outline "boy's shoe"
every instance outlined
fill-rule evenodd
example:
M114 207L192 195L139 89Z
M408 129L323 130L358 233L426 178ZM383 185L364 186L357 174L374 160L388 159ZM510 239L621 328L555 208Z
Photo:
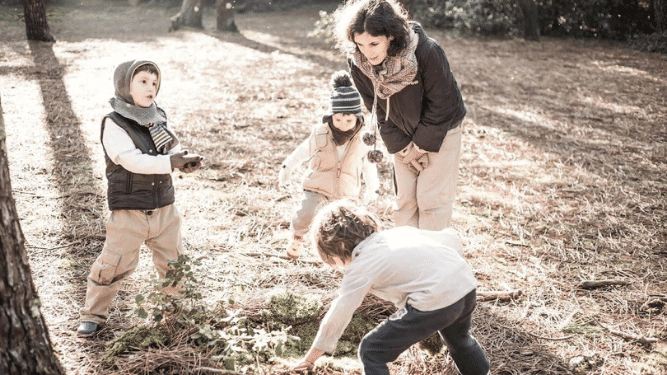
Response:
M287 250L287 255L291 260L295 260L299 258L302 252L303 244L303 238L301 237L293 236L288 245Z
M77 333L79 337L89 337L91 336L99 330L99 326L97 323L88 321L82 321L77 329Z

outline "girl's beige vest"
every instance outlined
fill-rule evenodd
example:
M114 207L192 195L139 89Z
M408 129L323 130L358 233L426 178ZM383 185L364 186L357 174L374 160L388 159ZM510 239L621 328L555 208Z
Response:
M339 199L345 197L358 198L361 190L361 175L365 155L360 138L359 132L346 143L344 154L339 162L331 131L327 124L316 127L310 137L310 152L312 156L309 163L309 170L304 178L303 189L325 195L330 199Z

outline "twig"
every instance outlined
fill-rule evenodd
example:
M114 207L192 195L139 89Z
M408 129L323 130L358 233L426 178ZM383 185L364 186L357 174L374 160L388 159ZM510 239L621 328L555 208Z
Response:
M43 250L53 250L67 247L79 244L83 240L78 240L73 242L53 247L45 247L28 244L27 245L28 247Z
M589 281L580 282L579 287L583 289L594 289L606 286L617 285L625 286L630 284L630 282L623 280L593 280Z
M482 302L494 300L498 300L502 302L506 302L517 298L522 295L522 290L517 290L515 291L477 291L477 300Z
M317 265L321 265L322 263L321 261L313 260L303 260L301 259L295 260L285 255L278 255L270 254L262 252L235 252L235 254L243 255L251 257L263 258L264 257L271 257L278 258L291 261L297 261L303 263Z
M544 340L557 341L567 340L573 338L574 336L575 335L571 335L562 337L556 337L554 338L550 337L546 337L538 335L526 330L522 331L525 332L531 336L532 336L536 338ZM517 328L513 328L500 324L497 325L501 327L511 331L516 329Z
M629 340L638 342L646 346L650 346L651 344L659 341L659 339L651 337L648 338L642 335L635 335L611 329L611 328L607 327L596 320L594 320L596 324L603 328L612 334L623 338Z
M222 369L218 369L209 367L200 367L189 371L190 373L194 373L207 372L216 374L235 375L241 375L241 373L236 372Z

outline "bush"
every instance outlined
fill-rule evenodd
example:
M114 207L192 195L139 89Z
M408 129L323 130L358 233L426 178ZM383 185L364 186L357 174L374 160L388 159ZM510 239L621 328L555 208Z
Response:
M422 0L417 2L414 18L428 27L451 29L464 33L491 36L512 36L519 34L519 26L522 15L514 1L498 0L453 0L449 1L435 0Z

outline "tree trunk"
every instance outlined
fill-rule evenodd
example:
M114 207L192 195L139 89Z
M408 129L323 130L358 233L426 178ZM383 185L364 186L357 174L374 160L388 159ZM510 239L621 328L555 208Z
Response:
M414 15L414 6L416 1L414 0L398 0L398 1L408 13L408 14L411 20L412 19Z
M178 14L170 18L171 24L169 31L174 31L183 26L203 29L202 16L201 0L183 0L181 8Z
M217 19L216 27L218 31L238 32L238 29L234 21L234 13L232 8L233 4L232 5L233 0L216 0L216 21Z
M524 31L524 37L526 40L539 41L540 37L539 24L537 6L535 0L519 0L519 4L523 15Z
M59 375L65 373L53 352L46 325L40 311L40 302L35 290L24 244L24 239L12 195L5 139L5 128L2 113L2 106L0 101L0 374L6 375L41 374Z
M44 4L44 0L23 0L24 8L24 15L26 27L27 40L37 41L54 42L55 38L50 33L46 17L46 12Z
M654 0L653 2L655 25L656 23L656 32L661 33L667 30L667 21L666 17L667 9L667 3L663 0Z

